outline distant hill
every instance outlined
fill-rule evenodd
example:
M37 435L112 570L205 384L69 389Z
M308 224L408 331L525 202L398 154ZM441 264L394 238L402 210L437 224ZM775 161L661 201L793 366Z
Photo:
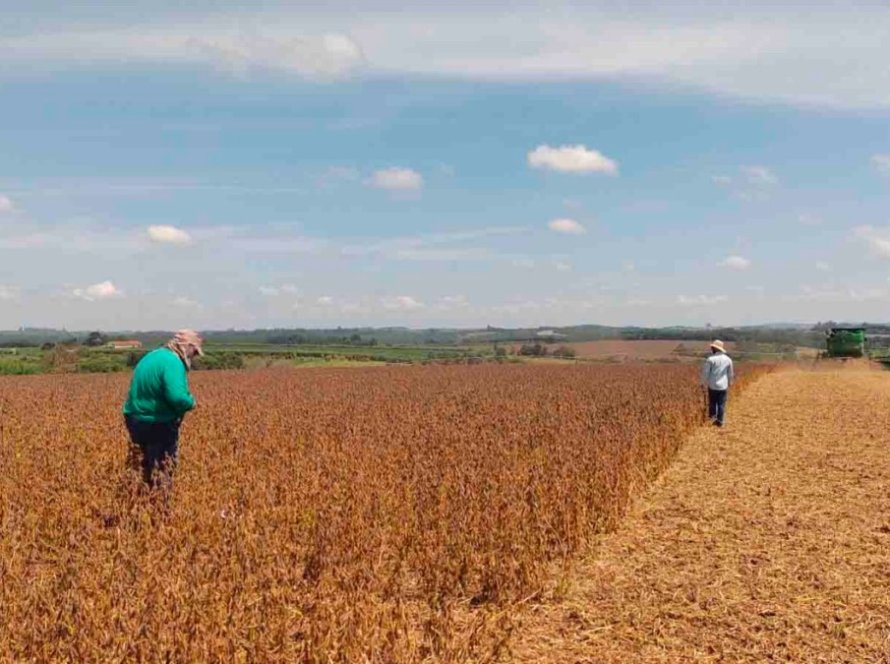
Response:
M545 326L529 328L501 328L489 326L478 328L435 328L415 329L404 327L373 327L312 329L308 328L285 328L246 330L208 330L203 333L208 342L222 344L274 344L278 345L327 344L373 345L463 345L481 343L518 342L547 339L574 342L606 340L704 340L720 338L726 341L777 343L801 346L822 347L825 326L834 324L769 323L761 325L733 327L701 327L673 326L661 327L609 326L590 324L567 326ZM74 331L30 328L23 328L15 331L0 331L0 346L37 346L47 343L84 341L91 331ZM172 336L170 331L102 330L107 339L121 338L138 339L147 347L159 345ZM880 329L887 329L887 325L874 325Z

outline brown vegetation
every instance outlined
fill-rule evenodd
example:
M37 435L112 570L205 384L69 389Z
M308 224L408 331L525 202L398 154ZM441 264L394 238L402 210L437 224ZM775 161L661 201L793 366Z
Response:
M546 343L542 340L537 342L550 356L558 348L570 349L578 359L618 361L662 361L666 360L689 361L701 360L708 354L709 341L691 340L603 340L582 342ZM511 345L509 351L515 354L519 353L523 345ZM734 342L726 342L726 349L731 352L736 348Z
M740 400L730 402L728 429L701 429L688 439L671 467L614 533L601 537L570 575L569 590L555 602L537 602L524 613L525 623L512 644L511 661L532 663L595 662L599 664L717 662L839 662L890 663L890 535L890 388L886 373L868 370L867 363L825 363L815 372L782 371L760 381Z
M486 366L468 368L445 367L195 374L192 379L200 408L186 419L172 504L165 509L134 490L139 483L124 470L126 435L119 409L127 387L126 376L49 376L0 379L0 661L238 661L329 662L464 661L494 656L502 646L516 608L540 590L553 563L571 556L591 533L614 526L635 490L667 465L684 435L701 420L702 403L693 366L564 367Z

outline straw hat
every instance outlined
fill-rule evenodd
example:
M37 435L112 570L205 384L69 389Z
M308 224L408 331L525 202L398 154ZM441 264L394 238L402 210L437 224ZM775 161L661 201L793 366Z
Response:
M726 350L722 341L720 340L714 340L710 345L711 349L726 353Z

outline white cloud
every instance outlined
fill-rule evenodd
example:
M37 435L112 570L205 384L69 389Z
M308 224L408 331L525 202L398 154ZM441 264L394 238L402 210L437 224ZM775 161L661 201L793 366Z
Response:
M793 300L830 301L838 302L847 301L863 302L886 299L888 295L888 291L878 288L862 288L841 287L830 285L816 286L804 284L801 288L801 294L788 299Z
M467 247L463 248L422 248L412 249L408 248L395 251L389 256L400 260L415 261L450 262L455 261L490 260L496 255L491 250L483 247Z
M352 73L362 65L364 58L360 47L351 37L340 33L329 34L280 37L254 35L250 36L223 36L194 39L184 45L182 56L187 57L192 56L199 59L206 58L226 70L238 75L243 75L253 69L267 69L284 71L308 78L335 79L344 77Z
M778 184L779 181L776 175L767 167L760 165L751 165L747 166L740 166L738 170L739 176L719 175L711 176L711 180L716 184L722 186L727 186L734 185L741 186L746 185L750 187L758 188L767 187Z
M0 56L11 71L34 71L37 65L76 68L95 64L121 66L149 63L208 64L237 72L263 68L315 77L347 75L367 62L370 70L389 74L430 75L478 79L550 81L569 78L656 82L666 86L703 89L724 97L845 108L890 107L890 73L888 69L890 18L881 3L811 3L803 13L795 3L605 3L486 3L479 6L455 3L433 9L423 2L401 7L399 12L381 11L387 3L326 2L264 8L253 11L209 12L196 18L194 8L180 14L159 6L150 23L140 22L139 9L121 13L118 25L105 21L101 28L59 29L54 17L21 21L24 26L35 25L31 32L0 39Z
M525 269L532 269L536 266L536 262L533 259L525 257L520 257L512 260L510 264L514 267Z
M647 307L652 306L653 302L650 300L643 298L633 297L626 300L624 304L629 307Z
M707 306L728 302L728 297L724 295L718 295L714 296L702 295L692 296L680 295L677 299L677 304L684 306Z
M794 295L786 299L793 301L822 301L845 302L869 302L879 300L886 300L890 295L890 291L881 288L871 287L856 287L840 286L834 284L826 285L801 285L800 295Z
M548 224L548 228L555 232L573 235L581 235L586 233L585 227L577 221L569 218L559 218L551 220Z
M408 311L420 309L424 307L424 304L413 297L405 295L382 298L381 303L384 309L395 311Z
M533 300L516 298L514 301L496 305L491 308L492 312L498 314L505 314L513 316L518 315L525 314L529 312L537 312L543 308L542 303Z
M147 233L149 238L154 242L161 243L179 245L188 245L191 241L191 236L185 231L179 228L168 225L154 225L148 227Z
M732 255L727 257L718 264L719 266L728 268L734 270L746 270L751 266L751 262L749 259L736 255Z
M72 294L76 297L89 301L102 300L114 298L123 296L123 292L119 289L110 281L105 281L82 288L73 289Z
M773 185L778 183L778 179L770 169L762 165L740 166L741 172L748 184L759 186L768 185Z
M265 297L275 297L281 295L295 295L299 293L298 288L292 284L283 284L279 286L264 285L258 286L258 292Z
M816 286L805 284L800 287L800 294L790 296L788 300L837 300L845 297L845 293L841 290L835 287L825 286Z
M567 272L572 270L572 266L570 263L558 261L553 265L557 271L563 272Z
M45 31L27 36L0 41L0 53L10 59L22 61L55 62L70 60L69 66L78 67L107 64L119 65L159 62L187 65L204 64L242 77L255 70L274 70L314 79L337 79L351 74L364 64L362 49L354 39L343 33L308 32L293 26L283 30L279 26L257 27L234 31L208 18L200 24L169 23L162 27L130 25L89 30L54 32Z
M13 212L16 209L12 201L8 196L0 194L0 214Z
M847 296L852 300L857 301L880 300L886 299L888 297L888 293L885 289L873 288L858 289L852 288L847 290Z
M423 178L420 173L409 168L394 167L375 171L367 183L374 187L395 192L406 192L417 191L421 189L423 185Z
M350 243L340 248L340 253L345 256L377 256L398 260L435 262L442 261L493 260L500 255L494 250L484 246L479 246L481 242L501 236L520 235L529 232L528 227L492 227L471 230L434 233L416 236L398 237L374 240L361 243ZM463 244L473 242L473 246L446 246Z
M528 153L527 158L528 163L532 168L547 169L567 173L602 173L610 175L618 174L618 164L598 151L589 149L582 144L571 146L562 146L555 148L548 145L541 145Z
M831 267L828 263L820 261L821 262L816 262L815 267L818 271L827 272L831 271Z
M12 300L17 299L19 292L18 288L4 285L0 285L0 300L8 301Z
M818 216L810 213L800 213L797 218L798 222L802 225L809 226L814 226L818 225L822 223L822 219Z
M365 298L361 301L357 302L344 302L339 306L338 315L343 315L350 316L355 315L364 316L376 313L378 309Z
M890 154L874 154L871 159L872 163L879 173L886 175L890 175Z
M738 167L738 174L732 176L723 174L711 176L712 182L717 185L726 188L737 198L747 201L760 201L768 199L773 189L779 182L778 178L768 167L760 165L747 165Z
M173 299L173 304L178 307L195 308L199 306L198 302L192 299L185 296L180 296Z
M866 244L873 255L884 258L890 258L890 228L879 229L868 225L856 227L853 232L855 238L859 239Z
M462 309L468 307L470 303L464 295L455 295L451 296L445 296L440 298L436 304L437 308L444 311L448 311L458 309Z
M316 301L317 304L323 306L330 306L334 304L334 298L330 296L319 296Z

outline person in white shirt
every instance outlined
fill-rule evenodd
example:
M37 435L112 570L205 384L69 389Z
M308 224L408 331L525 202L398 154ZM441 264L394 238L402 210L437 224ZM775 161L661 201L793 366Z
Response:
M733 362L726 352L723 342L715 339L710 345L712 353L706 360L701 370L701 384L708 389L708 415L715 426L723 427L725 421L725 414L728 391L734 380Z

